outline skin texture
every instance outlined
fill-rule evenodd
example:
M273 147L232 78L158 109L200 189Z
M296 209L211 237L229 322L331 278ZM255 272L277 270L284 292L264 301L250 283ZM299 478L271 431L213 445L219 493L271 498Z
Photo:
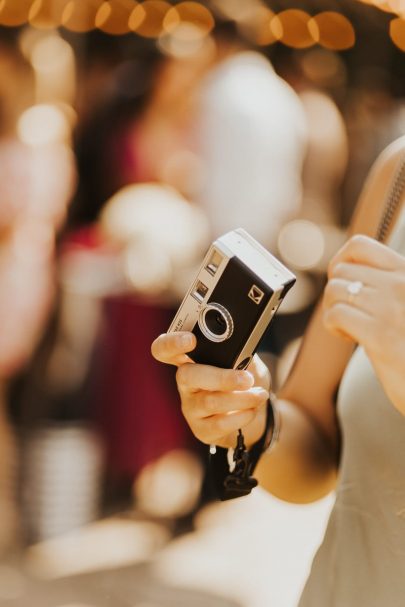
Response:
M280 438L274 449L262 456L256 474L262 486L277 496L288 501L304 503L316 500L326 494L334 487L338 465L340 436L335 411L335 395L345 368L356 344L363 346L392 405L405 415L405 384L403 380L405 363L405 258L373 239L385 204L387 189L405 147L405 137L390 145L377 160L366 182L350 227L348 241L330 261L326 290L306 330L298 356L286 382L277 395L281 419ZM265 405L271 381L267 369L256 355L247 371L226 370L192 363L187 355L195 346L195 338L190 332L159 336L152 345L152 354L160 361L178 366L177 381L183 413L193 433L204 443L234 447L237 429L242 427L248 446L256 441L263 431ZM361 281L363 286L359 294L351 297L346 288L352 281Z

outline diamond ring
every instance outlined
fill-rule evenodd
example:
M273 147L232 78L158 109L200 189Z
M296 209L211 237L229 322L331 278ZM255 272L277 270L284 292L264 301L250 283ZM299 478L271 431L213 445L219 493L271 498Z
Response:
M352 281L354 282L350 282L347 286L346 289L349 295L348 302L351 303L353 302L355 298L361 291L363 287L363 283L360 281Z

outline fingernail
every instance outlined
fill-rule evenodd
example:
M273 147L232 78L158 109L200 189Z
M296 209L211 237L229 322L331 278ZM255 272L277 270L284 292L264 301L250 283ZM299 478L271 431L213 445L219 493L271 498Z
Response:
M184 348L187 348L192 346L193 344L193 336L188 334L186 334L179 337L179 345Z
M237 379L237 383L241 386L245 387L247 386L251 386L253 382L253 376L247 371L240 371L242 372L238 372Z

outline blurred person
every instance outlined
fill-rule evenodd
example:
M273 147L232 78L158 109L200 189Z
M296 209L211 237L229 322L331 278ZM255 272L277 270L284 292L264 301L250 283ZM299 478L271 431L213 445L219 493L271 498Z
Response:
M1 103L0 128L2 136L0 143L0 289L0 316L2 323L0 338L0 512L0 551L17 541L19 525L17 501L17 486L19 455L13 426L10 422L10 416L9 387L16 374L27 364L42 336L50 312L55 291L54 266L54 243L56 234L64 218L67 203L73 191L75 175L72 154L66 146L58 142L35 146L27 144L17 135L18 123L22 113L33 100L33 80L31 70L19 54L17 47L2 40L0 79Z
M212 235L216 237L236 227L243 227L271 251L275 249L280 228L289 219L297 215L302 202L302 169L306 153L307 123L302 105L293 89L277 75L269 61L261 53L251 50L239 50L213 67L202 81L197 106L197 117L195 125L195 143L201 163L202 176L196 198L206 212L210 222Z
M275 385L279 366L284 367L284 351L288 362L290 342L301 338L317 300L324 287L328 261L346 239L346 226L343 221L343 201L342 191L348 168L349 144L344 117L340 108L341 98L346 91L347 81L346 67L342 58L338 53L317 47L298 54L287 53L281 62L275 61L277 68L295 92L301 104L307 127L306 148L301 177L302 198L297 213L281 227L277 235L277 251L279 256L297 275L297 289L292 291L285 313L276 315L270 331L264 342L264 349L270 349L274 356L265 361L270 367Z
M234 449L238 429L242 428L248 450L262 445L267 407L278 410L281 420L279 438L271 450L261 454L256 474L262 486L281 499L295 503L309 503L336 489L336 499L324 540L314 560L311 572L300 601L300 607L332 605L398 606L403 600L403 585L405 528L403 522L404 489L405 389L404 374L405 240L405 141L403 137L394 142L379 156L367 179L350 226L349 239L331 260L324 294L310 322L294 365L284 385L269 401L270 374L257 355L246 371L226 370L193 363L187 354L195 348L195 337L192 333L163 334L152 343L152 351L157 360L177 366L177 382L184 415L195 435L204 443L217 445L218 457L226 460L228 448ZM375 239L387 239L385 245Z
M139 357L156 332L164 330L188 278L188 270L196 264L208 240L205 215L181 193L189 191L182 177L185 173L165 170L172 156L185 150L185 108L193 84L212 59L210 53L183 60L167 59L153 48L133 60L118 62L92 110L78 126L76 142L79 177L78 190L69 211L67 224L59 248L59 300L55 326L50 327L50 341L38 355L29 383L37 387L30 396L25 396L24 410L65 422L81 419L89 421L101 431L106 452L106 508L128 501L133 482L144 469L148 470L166 454L182 449L192 457L199 447L178 411L174 375L150 358ZM171 462L195 477L195 466L188 472L183 460L173 457ZM47 404L39 412L33 401L38 399ZM139 358L136 373L130 363L135 355ZM160 420L159 431L152 431L156 417ZM142 482L143 493L150 484ZM148 500L139 496L145 508Z
M140 359L135 373L129 362L158 331L164 331L211 235L231 222L253 227L252 219L268 243L273 242L280 222L298 208L300 193L300 172L305 144L305 128L302 110L292 90L276 76L267 60L256 53L244 53L236 40L220 34L214 40L209 37L198 51L186 56L163 56L151 47L145 55L118 65L98 102L78 130L77 143L79 190L69 214L67 235L61 250L61 282L63 297L58 342L49 360L48 370L56 379L63 375L59 390L76 395L79 384L85 385L84 410L101 426L107 449L107 469L113 485L125 487L151 463L174 448L197 449L178 411L174 376L151 360ZM280 120L289 125L285 135L275 128ZM268 222L257 221L259 210L268 212ZM248 77L252 83L241 96L240 88ZM153 431L155 416L162 420L158 431ZM288 173L283 180L280 175L283 166ZM206 204L212 196L216 206ZM241 175L235 188L235 174ZM269 171L279 174L272 180ZM189 220L189 229L180 229ZM84 278L92 270L92 280ZM247 148L246 127L250 134ZM150 283L144 282L148 271Z

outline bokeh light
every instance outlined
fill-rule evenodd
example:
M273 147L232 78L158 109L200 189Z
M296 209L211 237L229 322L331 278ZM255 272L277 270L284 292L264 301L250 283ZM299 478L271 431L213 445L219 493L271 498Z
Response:
M282 36L282 30L280 24L277 20L273 22L273 28L270 25L275 14L270 9L264 6L259 5L257 6L253 6L251 9L238 24L239 29L244 36L251 41L259 46L265 46L273 43ZM277 25L279 26L277 30Z
M200 3L194 2L182 2L169 9L164 18L163 25L165 31L171 33L176 33L178 29L180 32L176 37L188 39L188 38L203 37L210 33L214 27L215 23L214 19L210 11ZM191 26L185 28L184 25Z
M31 55L30 59L35 70L53 71L53 67L66 55L70 56L72 52L70 45L67 42L57 35L51 34L38 39L31 49Z
M134 0L120 0L120 2L105 1L100 7L97 12L95 20L95 26L99 29L111 35L120 35L128 33L130 31L129 20L132 10L133 11L137 4Z
M243 2L240 0L212 0L212 3L221 16L234 21L237 23L241 22L248 18L250 13L258 7L263 6L262 2L259 0L250 0L250 2Z
M134 485L134 490L140 509L156 517L163 517L184 516L194 508L198 499L203 478L203 471L200 460L193 453L182 450L175 450L167 453L158 460L146 466L141 472Z
M33 0L0 0L0 25L10 26L8 27L23 25L27 20L29 11Z
M389 30L390 36L394 44L401 50L405 52L405 18L396 18L391 21Z
M61 19L61 23L65 28L78 33L82 33L90 31L95 28L95 20L97 12L102 4L102 0L93 0L92 2L88 2L81 0L70 0L66 5L63 11Z
M64 9L68 2L68 0L35 0L31 3L31 7L29 11L28 18L30 25L39 29L51 29L59 27L61 23L62 15Z
M274 16L270 23L270 27L275 37L288 46L294 48L307 48L315 44L314 34L309 30L309 22L311 18L307 12L297 9L287 9Z
M364 4L372 5L386 12L396 13L399 15L405 14L405 0L359 0Z
M137 5L132 12L129 19L129 28L141 36L149 38L158 38L160 34L164 31L164 27L163 23L168 12L171 8L171 4L163 0L147 0Z
M20 140L29 145L34 146L66 141L70 136L70 125L63 111L54 105L48 104L40 104L27 109L18 120L17 130Z
M206 56L215 56L215 44L211 35L206 35L202 32L194 25L190 23L180 23L172 33L162 33L157 42L158 48L166 55L180 59L190 57L202 53Z
M355 43L355 31L349 19L342 14L334 11L324 11L314 16L308 23L308 27L314 39L321 45L330 50L345 50L351 48Z
M316 267L323 257L325 245L324 238L321 228L313 222L302 219L290 221L281 230L278 239L278 248L284 259L287 263L301 270L307 270Z
M392 11L397 13L402 16L405 16L405 0L388 0L389 6L390 6Z

